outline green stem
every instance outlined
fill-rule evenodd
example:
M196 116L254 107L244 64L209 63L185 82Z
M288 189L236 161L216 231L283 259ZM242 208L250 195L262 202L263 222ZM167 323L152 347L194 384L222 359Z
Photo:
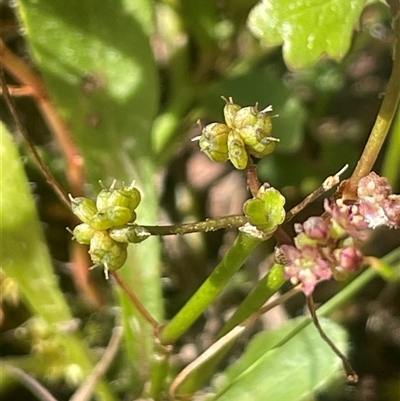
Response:
M234 243L222 260L203 284L172 320L163 328L160 334L160 340L162 344L170 344L176 341L192 324L215 299L228 283L232 277L240 268L258 244L262 243L262 239L240 232Z
M258 310L271 296L277 292L282 285L286 282L286 278L284 277L283 266L276 263L267 274L259 281L257 285L250 293L240 305L239 307L232 316L226 323L222 329L218 334L218 337L221 337L248 318L252 314Z
M144 229L151 235L157 235L161 236L172 235L181 235L198 232L206 232L215 231L220 229L231 228L237 228L242 226L248 222L248 217L241 215L233 215L215 219L207 219L204 221L199 222L175 225L163 226L139 226Z
M387 86L387 90L374 125L366 145L362 154L352 175L348 181L343 191L344 198L355 199L356 195L357 187L359 180L369 174L377 158L386 137L392 121L396 112L400 98L400 13L398 10L393 19L393 23L396 36L394 48L394 58L391 76Z
M391 129L391 133L387 147L381 171L382 176L386 177L391 185L395 186L400 177L400 134L399 136L400 128L400 109L398 108L396 115L395 120Z

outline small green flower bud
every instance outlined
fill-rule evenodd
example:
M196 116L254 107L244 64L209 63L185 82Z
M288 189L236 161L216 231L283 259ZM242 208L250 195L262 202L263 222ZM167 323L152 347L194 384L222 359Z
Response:
M227 142L228 136L230 129L227 125L220 123L211 123L204 127L202 131L202 134L199 140L199 145L202 151L212 160L218 162L224 162L228 160L228 151Z
M141 200L141 195L138 189L131 187L125 187L125 188L114 190L108 199L107 204L108 207L112 207L117 206L125 207L132 211L134 211L138 206Z
M86 244L86 245L90 244L90 242L95 232L95 231L89 224L83 223L76 226L73 231L73 238L80 244Z
M236 169L242 170L246 168L248 161L248 155L245 149L244 143L239 133L235 129L229 133L228 138L228 148L229 158Z
M233 129L234 127L234 120L237 113L241 108L242 107L238 105L234 103L233 104L233 100L230 96L228 99L221 97L225 100L226 104L223 110L225 120L228 127Z
M122 246L125 244L119 244L119 247L114 249L114 252L107 255L106 254L105 260L103 264L107 269L112 271L120 269L123 266L127 259L128 253L127 254L127 249Z
M105 210L108 206L108 201L110 197L113 192L114 191L107 188L105 188L101 190L96 199L96 202L97 210L101 212Z
M96 231L90 243L89 253L93 262L98 265L103 263L103 258L105 257L106 253L110 251L115 242L111 238L106 231Z
M272 120L269 114L267 113L273 109L271 108L273 107L269 106L266 108L258 114L258 118L257 122L255 126L262 134L262 138L269 137L272 130Z
M109 234L111 238L118 242L125 243L139 243L143 241L148 238L151 234L144 228L140 226L136 225L130 225L130 226L118 228L114 228L109 231Z
M255 107L251 106L247 106L249 107L240 108L242 109L238 110L235 116L233 124L234 128L240 130L245 127L250 126L254 126L256 125L259 118L259 113L256 106Z
M109 229L113 227L122 226L130 222L133 217L134 212L125 207L117 206L113 207L110 207L101 212L96 213L92 218L89 223L92 228L96 230L105 230Z
M249 153L258 158L261 158L273 152L273 151L275 147L275 141L268 142L264 144L262 140L261 142L252 146L248 146L247 148L249 152Z
M285 198L280 193L280 192L273 188L266 188L262 186L259 191L256 198L251 199L245 202L243 209L245 214L249 219L250 223L255 226L260 230L269 233L274 232L280 224L282 224L285 218L285 209L284 211Z
M89 253L93 262L97 265L103 264L105 268L105 272L107 277L107 270L116 270L120 268L125 263L127 256L127 248L128 244L120 243L116 242L110 237L106 231L96 231L90 243Z
M73 198L70 194L69 196L71 201L71 205L72 211L81 221L85 223L89 223L90 219L96 214L97 210L96 206L93 200L87 198L81 197Z

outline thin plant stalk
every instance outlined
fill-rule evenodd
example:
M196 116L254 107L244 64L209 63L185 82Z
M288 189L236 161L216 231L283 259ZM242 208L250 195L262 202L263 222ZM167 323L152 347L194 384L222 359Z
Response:
M160 340L162 344L171 344L181 337L194 322L216 298L243 264L255 248L261 243L263 239L240 232L234 243L222 260L203 284L172 320L160 331Z
M233 215L215 219L207 219L203 221L192 223L181 224L164 226L148 226L144 225L140 226L151 235L161 236L176 235L181 235L193 233L204 232L209 232L227 228L236 228L240 227L244 225L248 222L248 217L241 215Z
M397 3L397 8L393 10L395 14L393 18L393 24L396 38L393 51L394 57L391 75L387 87L386 94L381 105L378 115L362 154L350 178L347 182L343 189L343 197L346 199L356 199L357 187L359 180L367 175L371 171L385 140L398 106L400 97L400 12L398 2L393 2L393 4Z
M356 373L347 357L340 351L328 336L322 328L319 322L316 312L314 301L312 296L308 296L306 299L307 306L310 312L313 322L319 333L321 337L329 346L332 350L342 361L348 380L355 383L358 381L358 376Z

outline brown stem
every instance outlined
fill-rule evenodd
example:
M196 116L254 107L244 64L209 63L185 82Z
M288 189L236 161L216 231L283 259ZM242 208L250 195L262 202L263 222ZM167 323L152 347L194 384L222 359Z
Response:
M340 175L349 167L346 164L339 172L332 176L330 176L323 182L321 186L320 186L297 205L292 208L286 215L285 222L289 222L291 219L308 205L316 200L320 196L332 188L340 182Z
M348 381L356 383L358 380L358 376L354 370L351 364L347 358L336 346L329 337L325 333L320 325L316 312L314 301L312 295L306 297L307 306L310 312L313 322L319 333L322 339L329 345L332 350L342 361L344 369L345 369Z
M78 148L72 139L72 135L67 125L59 115L55 106L51 101L45 86L42 80L28 64L8 49L4 43L0 38L0 60L5 69L23 84L31 88L31 92L35 99L47 123L54 133L67 162L67 178L70 185L71 191L74 195L83 195L84 176L83 169L83 159Z
M111 271L112 275L118 284L132 302L139 312L150 324L153 328L155 333L157 333L160 325L150 313L139 299L126 283L121 276L117 271Z
M254 198L256 197L261 186L261 184L258 178L256 170L256 166L253 162L249 156L249 158L248 163L246 169L246 173L248 186L251 193Z
M8 90L9 94L13 97L33 96L34 96L34 93L31 87L27 86L21 86L7 85ZM3 94L3 90L1 87L0 92L0 94Z
M387 86L387 90L374 125L366 145L354 171L350 178L343 187L343 199L357 199L357 187L359 180L369 174L377 158L388 132L399 103L400 95L400 12L398 2L390 1L390 5L392 5L392 12L395 13L393 19L393 24L396 36L394 48L394 58L391 75Z
M199 232L206 232L215 231L220 229L231 228L236 228L240 227L244 225L248 222L248 218L246 216L238 215L231 215L225 217L214 219L208 219L199 222L164 226L147 226L143 225L139 227L144 229L151 235L165 236L172 235L181 235Z
M42 172L48 182L54 190L62 202L70 209L70 201L67 195L58 183L51 172L48 168L43 162L40 156L31 140L16 111L15 105L8 91L8 88L5 81L4 73L2 68L0 68L0 75L2 90L3 97L4 97L11 114L20 132L23 136L28 145L31 152L39 168Z

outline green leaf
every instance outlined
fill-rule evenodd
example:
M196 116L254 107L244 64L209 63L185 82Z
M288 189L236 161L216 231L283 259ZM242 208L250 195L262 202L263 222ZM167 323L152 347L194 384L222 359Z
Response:
M3 166L8 166L2 169L1 186L2 217L0 221L1 247L0 255L2 262L2 267L7 276L15 281L29 309L35 314L39 315L49 327L53 328L68 357L65 361L65 372L76 363L83 377L89 374L93 369L88 350L78 334L70 333L64 333L56 328L71 322L73 318L54 273L50 257L35 207L34 200L30 192L28 182L23 169L20 157L10 135L4 126L0 124L0 159ZM103 383L98 388L101 400L114 400L108 389Z
M243 356L218 379L217 395L211 400L216 401L240 401L245 400L262 401L266 399L292 401L300 400L337 377L342 363L321 337L315 327L309 324L309 319L301 318L291 321L277 330L259 334L252 340ZM322 326L337 347L343 351L346 347L346 333L340 326L326 319L321 319Z
M85 159L85 165L93 182L99 179L105 180L109 176L124 179L123 174L130 170L129 178L133 176L132 168L136 169L137 179L145 173L138 166L147 162L151 156L151 143L150 128L158 107L158 78L154 59L149 41L147 23L150 1L141 1L133 7L131 1L105 2L100 6L97 0L80 1L74 0L63 2L44 0L35 1L21 0L19 10L34 57L52 98L69 125Z
M264 0L253 8L248 19L248 27L256 37L269 46L283 45L283 56L286 63L290 68L304 68L310 66L325 54L336 60L341 60L349 50L351 42L352 32L357 23L366 1L366 0L283 0L278 1L270 0Z

